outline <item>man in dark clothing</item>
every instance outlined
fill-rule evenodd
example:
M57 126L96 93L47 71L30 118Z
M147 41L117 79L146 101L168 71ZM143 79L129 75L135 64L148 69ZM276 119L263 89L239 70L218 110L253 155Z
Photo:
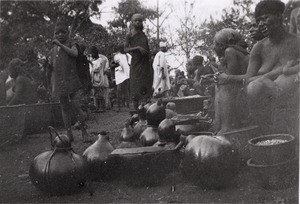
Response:
M132 17L132 28L126 38L124 49L125 52L129 52L132 57L130 75L130 89L131 95L133 99L134 104L134 108L137 109L140 101L142 100L146 103L150 98L152 94L153 73L150 61L150 51L148 43L148 39L143 31L143 16L140 14L134 14Z

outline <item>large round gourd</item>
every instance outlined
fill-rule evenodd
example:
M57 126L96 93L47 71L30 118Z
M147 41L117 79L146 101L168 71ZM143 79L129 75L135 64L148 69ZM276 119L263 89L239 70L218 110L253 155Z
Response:
M47 151L36 156L31 165L29 171L29 175L32 183L39 189L43 192L50 195L60 195L71 194L79 192L84 187L86 180L87 168L87 164L83 158L72 150L69 138L65 135L61 135L56 137L54 141L54 151Z
M163 105L161 100L158 100L157 102L151 105L148 109L146 113L146 117L148 125L158 127L161 121L165 119L166 117L166 111Z
M205 189L217 189L225 187L229 185L238 171L239 163L237 151L234 148L229 141L222 137L218 136L196 136L190 140L186 146L185 151L183 162L183 167L182 172L185 177L196 185L200 186Z

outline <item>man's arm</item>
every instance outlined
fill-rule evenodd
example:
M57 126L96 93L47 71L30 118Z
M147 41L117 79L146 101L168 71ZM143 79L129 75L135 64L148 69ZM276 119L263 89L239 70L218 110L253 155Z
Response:
M77 57L78 55L78 51L75 45L70 48L65 45L61 43L57 40L55 40L57 39L53 40L53 43L58 46L62 48L60 49L62 49L69 55L73 57Z
M261 75L263 77L268 78L272 80L275 80L278 76L282 74L283 68L283 66L281 65L276 65L271 71L265 74Z
M124 52L129 53L127 52L140 51L142 55L147 55L148 53L148 51L142 47L140 46L133 47L129 47L129 35L127 35L125 41L124 48Z
M289 61L283 68L283 71L282 71L284 75L292 75L297 73L300 72L300 64L299 60L298 62L296 62L293 60Z

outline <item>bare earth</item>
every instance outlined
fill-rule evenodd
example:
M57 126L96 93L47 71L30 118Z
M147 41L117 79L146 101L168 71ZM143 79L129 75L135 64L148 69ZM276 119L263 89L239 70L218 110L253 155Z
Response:
M235 178L233 187L221 190L212 190L206 191L189 183L184 180L179 172L174 172L165 179L160 186L154 187L133 187L119 181L115 180L108 182L93 182L79 194L67 196L55 197L57 196L50 197L43 194L34 187L31 183L28 174L29 167L35 156L43 152L51 149L49 136L47 132L44 134L30 135L19 143L5 146L0 148L0 203L51 203L55 202L59 203L64 202L87 203L212 203L298 203L298 185L288 189L276 190L266 190L257 185L253 180L247 168L246 168ZM109 131L112 144L116 146L119 143L117 138L124 126L124 122L130 115L127 108L120 112L110 111L92 115L88 123L90 132L99 132L103 130ZM75 141L72 148L80 155L89 145L81 142L78 131L75 131Z

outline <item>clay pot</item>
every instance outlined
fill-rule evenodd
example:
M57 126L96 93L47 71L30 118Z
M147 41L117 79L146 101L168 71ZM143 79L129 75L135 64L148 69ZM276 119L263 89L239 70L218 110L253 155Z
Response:
M222 137L216 136L187 136L187 144L185 148L184 158L182 164L182 173L186 179L192 182L196 185L200 186L205 189L216 189L223 188L231 184L231 182L237 173L239 169L238 158L237 152L230 143L229 141Z
M158 127L158 126L162 120L164 120L166 116L166 111L163 105L161 100L158 100L157 102L151 105L148 109L146 113L146 117L148 125L149 125L153 126Z
M155 127L151 126L148 125L147 127L142 133L140 137L140 142L142 146L151 146L157 142L159 138L158 131L159 130Z
M106 132L101 132L98 136L98 140L90 146L83 152L83 156L87 162L88 163L89 171L89 176L91 180L106 180L112 178L114 174L114 164L110 162L107 161L108 159L109 154L114 150L114 148L109 141L109 138Z
M40 154L35 158L31 164L29 171L29 175L32 183L39 189L43 192L50 195L61 195L77 193L84 188L87 177L88 170L86 161L79 155L74 152L71 147L71 144L68 137L65 135L58 135L58 133L54 141L54 150L45 152Z

